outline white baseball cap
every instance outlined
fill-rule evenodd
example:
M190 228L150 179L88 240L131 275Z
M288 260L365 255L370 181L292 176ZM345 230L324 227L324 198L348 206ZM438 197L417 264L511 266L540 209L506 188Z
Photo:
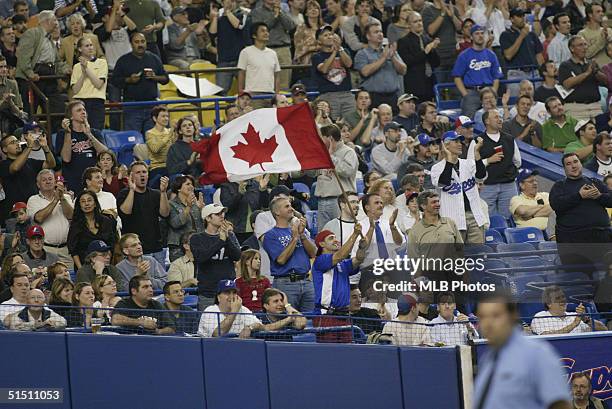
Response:
M202 218L205 219L209 216L213 214L217 214L228 210L227 208L218 204L207 204L202 210Z

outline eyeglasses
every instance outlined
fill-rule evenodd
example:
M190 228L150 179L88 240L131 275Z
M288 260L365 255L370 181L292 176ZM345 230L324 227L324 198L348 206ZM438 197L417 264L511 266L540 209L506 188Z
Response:
M112 286L116 285L116 282L114 281L110 281L112 282L107 282L102 286Z

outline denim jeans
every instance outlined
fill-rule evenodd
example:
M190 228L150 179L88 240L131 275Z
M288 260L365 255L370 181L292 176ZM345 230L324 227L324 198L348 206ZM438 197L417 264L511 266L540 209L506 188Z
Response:
M473 89L469 89L467 94L461 98L461 107L462 115L468 116L472 121L476 112L480 108L481 104L480 101L479 92Z
M480 194L481 198L488 204L489 215L497 214L501 215L508 219L511 215L509 210L510 202L513 197L518 195L517 186L513 181L508 183L504 183L489 185L483 185Z
M327 197L325 198L318 198L318 203L317 222L318 232L322 231L326 223L335 218L340 216L340 210L337 201L338 197Z
M287 295L288 303L298 310L303 313L308 313L314 311L314 287L312 281L308 280L301 280L293 282L292 283L288 277L274 277L272 287L284 292Z
M124 110L124 130L134 130L139 132L143 135L150 129L154 126L153 122L150 116L151 107L139 108L126 107Z
M223 94L227 96L227 94L231 88L233 79L237 77L238 73L237 71L231 71L227 72L219 72L215 74L216 78L216 85L223 88ZM216 68L231 67L237 67L237 61L231 61L225 62L219 61Z
M107 98L109 102L121 102L122 90L109 82L107 85ZM121 130L121 121L120 114L109 114L110 129L115 130ZM111 108L110 111L114 111L119 108Z

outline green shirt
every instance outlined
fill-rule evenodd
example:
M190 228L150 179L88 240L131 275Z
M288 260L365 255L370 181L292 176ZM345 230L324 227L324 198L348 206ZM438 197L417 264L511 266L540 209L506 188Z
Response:
M577 138L574 131L575 126L578 121L574 118L566 114L566 121L562 128L551 119L547 120L542 126L542 146L544 150L551 147L556 148L564 148L571 142L575 142Z
M570 153L576 152L578 150L587 146L588 145L584 145L578 138L578 140L568 143L566 147L564 152L565 154ZM591 153L580 162L584 163L588 161L593 158L593 153Z
M351 126L351 129L355 128L361 119L361 116L358 111L352 111L344 116L344 120ZM361 141L363 134L369 123L371 116L370 112L363 121L363 125L360 131L357 135L354 141L355 145L364 146Z
M166 21L158 3L152 0L129 0L125 3L130 9L128 16L136 25L138 31L142 31L145 26L155 24ZM156 43L156 34L159 30L147 33L144 35L148 43Z

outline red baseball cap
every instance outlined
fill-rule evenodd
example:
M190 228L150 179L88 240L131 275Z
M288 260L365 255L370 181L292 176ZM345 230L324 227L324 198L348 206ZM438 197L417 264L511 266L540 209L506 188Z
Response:
M315 245L316 245L318 249L318 253L316 254L320 254L322 251L321 243L330 235L334 234L332 231L328 230L323 230L317 234L315 238Z
M15 202L13 206L11 212L15 212L22 209L26 209L27 208L27 204L23 202Z
M29 227L26 233L26 237L32 239L30 238L37 237L43 237L44 239L45 234L43 229L41 226L37 225L32 225L34 226Z

